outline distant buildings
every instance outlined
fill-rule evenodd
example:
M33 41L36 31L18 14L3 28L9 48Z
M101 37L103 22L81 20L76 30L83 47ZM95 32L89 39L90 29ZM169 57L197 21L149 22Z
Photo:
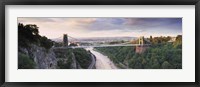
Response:
M176 41L176 37L171 37L171 39L167 42L175 42Z

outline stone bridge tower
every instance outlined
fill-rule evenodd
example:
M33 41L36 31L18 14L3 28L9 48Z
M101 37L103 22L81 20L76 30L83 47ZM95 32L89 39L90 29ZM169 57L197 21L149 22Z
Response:
M139 39L139 45L143 45L144 43L144 36L141 36Z
M144 52L145 52L148 47L149 46L144 45L145 43L145 41L144 36L140 36L142 37L139 37L139 45L137 47L136 45L135 52L140 54Z
M64 47L68 47L68 36L69 35L65 34L63 36L63 45Z

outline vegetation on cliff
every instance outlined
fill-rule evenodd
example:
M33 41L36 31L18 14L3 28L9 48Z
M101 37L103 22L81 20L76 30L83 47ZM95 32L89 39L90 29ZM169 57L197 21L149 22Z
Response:
M24 54L20 53L17 55L19 56L18 63L18 68L21 69L31 69L35 68L35 63L32 58L28 58L30 57Z
M73 51L76 59L79 64L80 64L81 68L87 69L91 63L92 59L91 60L91 56L89 52L82 48L76 48L78 49L74 49Z
M43 47L47 49L50 49L53 45L53 41L52 41L46 37L44 36L39 35L39 31L38 28L40 28L36 25L32 24L23 25L22 23L19 23L18 26L18 45L21 47L29 47L31 43L32 44L33 44Z
M39 35L39 28L37 25L31 24L24 25L21 23L19 23L18 26L18 48L19 46L18 53L18 68L21 69L32 69L36 68L36 64L33 58L32 59L33 53L35 52L35 54L36 53L34 57L41 57L40 55L43 55L44 57L48 57L44 55L48 54L48 50L52 47L55 42L51 40L44 36ZM91 62L91 57L89 53L84 49L72 49L68 48L68 49L61 50L63 49L53 50L53 55L55 52L55 55L57 63L57 68L63 69L78 68L73 66L73 63L82 68L88 68ZM52 63L45 63L48 67L52 67ZM45 52L38 53L39 48L41 48L40 51L47 51ZM41 62L46 62L40 58L42 61L38 61L42 64L45 64ZM29 50L30 52L30 49L32 49L31 52L31 57L29 52L25 52ZM33 43L35 47L36 46L38 47L33 50L33 45ZM46 61L49 62L51 61L51 59ZM55 60L52 59L54 62ZM63 44L59 45L62 46L62 45ZM72 55L73 53L74 55L74 56ZM41 54L39 55L36 54ZM74 59L75 61L72 60ZM51 56L53 56L52 54Z
M144 52L140 54L136 53L135 51L135 47L114 47L98 48L97 46L96 50L106 55L119 67L124 68L143 69L181 69L182 67L182 36L180 35L179 34L176 38L175 42L171 43L167 41L169 41L169 39L167 40L161 37L159 37L153 38L153 44ZM124 67L125 66L127 67Z
M58 68L63 69L71 69L75 68L73 66L73 64L76 64L76 66L81 66L76 68L78 68L87 69L89 66L92 60L91 59L90 53L88 52L84 49L80 48L75 49L67 48L69 49L60 50L62 49L56 50L55 49L56 56L58 60L57 65L58 63ZM77 60L75 61L73 61L73 60L74 57L74 60Z
M73 55L72 54L72 49L56 49L58 50L54 50L54 51L56 55L56 57L58 61L57 62L58 68L63 69L71 69L72 67L73 60L72 59Z
M26 68L32 69L36 68L36 64L35 62L37 61L34 61L33 56L36 56L32 54L36 53L38 52L35 52L40 50L37 49L33 50L33 46L36 47L43 49L44 47L44 50L41 50L39 51L42 51L46 50L47 52L53 45L53 41L52 41L46 37L44 36L39 35L39 31L37 25L31 24L24 25L21 23L19 23L18 26L18 68L21 69L28 69ZM44 54L43 58L45 56ZM41 55L43 55L42 53Z

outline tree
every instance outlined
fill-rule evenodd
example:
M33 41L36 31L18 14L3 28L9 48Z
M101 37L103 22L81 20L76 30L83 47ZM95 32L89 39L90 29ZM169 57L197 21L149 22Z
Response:
M18 68L21 69L34 69L36 64L35 63L33 60L34 59L32 59L28 56L24 54L20 53L18 55L18 60L19 58L18 63Z
M39 38L39 33L37 25L35 25L29 24L24 26L22 23L19 23L18 25L18 29L19 41L22 41L18 44L21 46L26 45L29 43L37 42ZM23 44L24 43L26 44Z
M169 69L174 68L181 69L182 67L182 49L173 46L173 43L169 43L168 41L171 37L169 36L167 37L157 37L153 38L153 41L155 41L155 43L162 42L159 44L154 44L150 45L148 49L144 52L140 54L135 53L134 47L115 47L95 48L96 49L100 52L106 55L112 60L114 60L114 62L117 66L120 63L127 63L128 60L128 62L129 68L138 69L138 68L141 69L143 68L148 69L162 69L160 68ZM176 39L178 40L181 40L180 37L181 36L176 37L180 39ZM180 44L182 44L181 42Z
M166 41L168 41L172 38L170 36L167 36Z
M178 35L176 38L175 44L176 43L177 44L181 44L182 42L182 35Z
M169 62L165 61L164 63L163 61L162 68L164 69L168 69L172 68L172 66Z
M27 47L31 44L35 44L46 48L47 49L51 48L53 45L53 41L52 41L46 37L44 36L40 36L39 33L39 29L38 31L39 27L38 26L34 24L30 24L24 25L21 23L19 23L18 26L18 36L19 46L23 47Z
M44 36L42 37L40 37L40 44L41 46L47 48L45 49L50 49L53 45L53 41L52 41L46 37Z
M175 48L182 48L182 35L178 35L176 38L175 42L173 43Z

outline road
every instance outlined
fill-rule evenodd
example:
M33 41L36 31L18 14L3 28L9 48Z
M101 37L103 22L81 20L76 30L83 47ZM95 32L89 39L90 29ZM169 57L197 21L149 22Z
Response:
M106 56L96 51L91 47L92 48L86 48L86 50L90 50L91 53L95 55L96 59L96 69L117 69L117 68L111 60Z
M88 68L89 69L93 69L94 65L95 67L95 61L96 63L95 58L96 57L92 54L91 53L92 62Z

